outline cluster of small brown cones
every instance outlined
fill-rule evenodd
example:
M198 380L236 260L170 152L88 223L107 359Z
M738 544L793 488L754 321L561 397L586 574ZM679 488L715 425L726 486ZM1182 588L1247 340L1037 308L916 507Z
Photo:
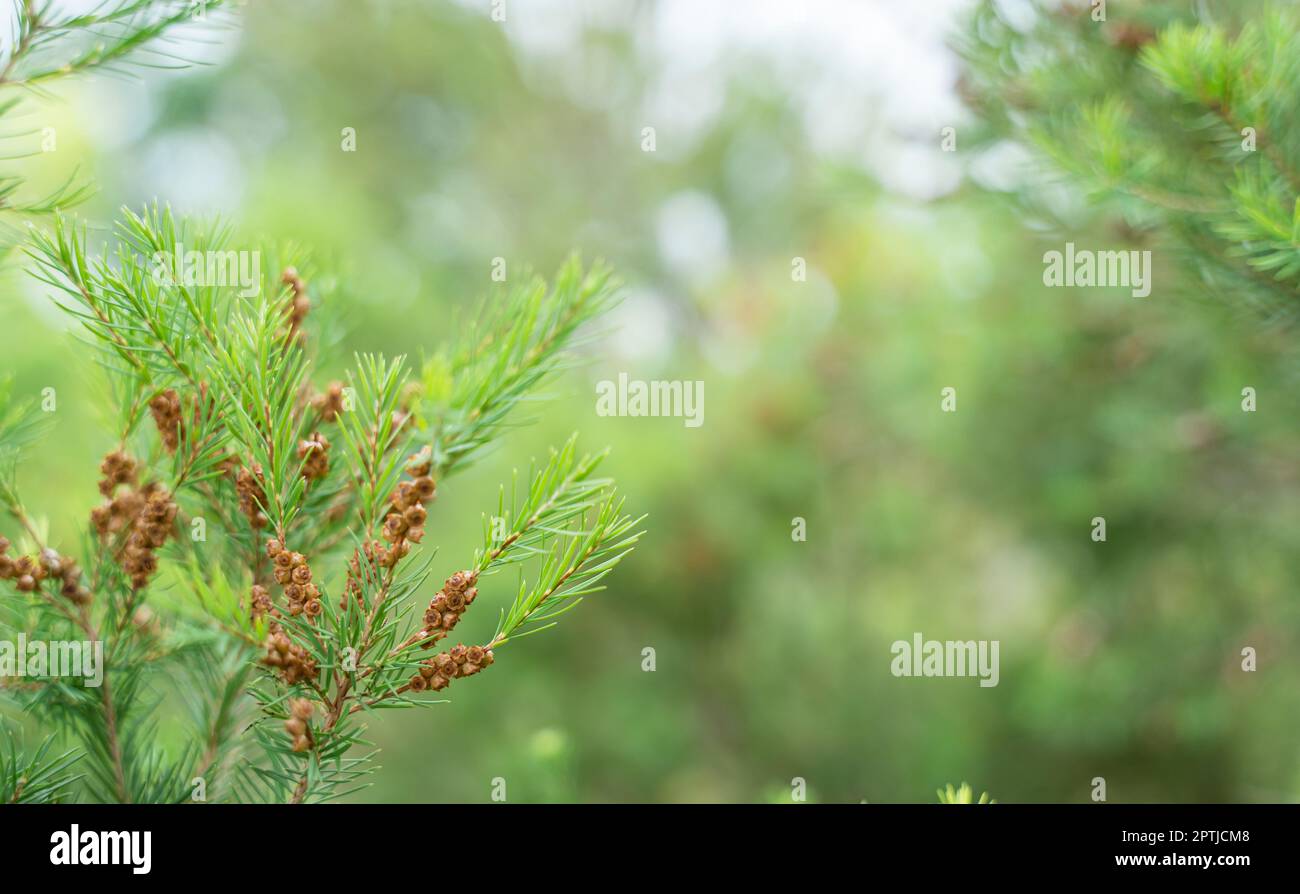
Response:
M467 608L475 599L478 592L475 586L477 573L474 569L454 572L431 600L423 616L423 628L416 635L423 648L430 648L449 633L457 624ZM439 691L447 687L455 679L474 675L494 662L493 652L483 646L459 644L449 650L437 654L420 664L419 671L409 681L410 688L417 692L426 690Z
M423 538L427 512L425 505L436 496L436 484L431 475L432 463L430 450L427 446L410 458L405 471L412 480L400 482L390 498L391 507L384 519L382 537L392 545L390 552L398 553L399 558L409 553L409 543L419 543Z
M448 686L453 679L472 676L493 663L494 659L493 652L478 645L466 647L461 643L447 651L441 652L420 664L418 673L412 676L409 682L410 689L417 692L428 690L440 691Z
M143 507L151 487L156 489L157 485L151 485L144 488L130 488L119 494L111 495L108 501L92 509L90 519L98 535L103 539L129 529Z
M411 457L405 470L410 479L400 483L390 497L390 507L383 522L382 535L388 546L372 539L365 541L360 554L354 553L350 562L347 582L341 605L345 610L349 596L362 604L362 553L370 569L391 568L410 552L412 543L419 543L423 538L427 512L425 505L436 496L436 485L431 475L432 465L430 448L426 447Z
M310 700L303 698L296 698L289 701L289 708L290 716L285 722L285 728L292 738L292 751L299 753L310 750L314 742L308 722L312 716L314 708Z
M164 446L168 453L175 453L185 436L186 431L181 398L175 389L169 388L155 395L150 401L148 405ZM215 411L215 400L205 383L199 383L197 395L189 399L192 420L196 427L201 426L204 413L211 414Z
M278 539L267 541L266 550L272 561L276 580L284 587L289 613L293 615L307 614L310 619L320 615L323 607L304 556L290 550ZM269 632L263 664L278 670L283 681L289 685L304 681L314 681L318 675L318 666L306 649L291 640L278 620L269 622ZM282 618L265 586L254 584L250 594L250 613L254 621L266 616Z
M149 403L149 408L159 432L162 442L169 453L175 453L183 433L181 403L178 393L173 389L167 389L153 397Z
M102 477L98 485L100 493L106 497L111 497L119 484L133 485L136 483L137 467L136 461L123 451L114 451L106 455L100 466L100 470Z
M136 518L123 553L122 567L130 577L134 588L140 589L146 586L149 579L157 569L156 550L160 548L173 533L178 507L167 490L159 485L147 495L144 507Z
M314 432L308 439L300 441L297 452L298 458L303 461L302 476L309 481L316 480L322 478L329 472L329 455L330 443L326 437L319 432Z
M36 557L23 555L14 558L7 554L11 543L7 538L0 536L0 579L15 581L16 588L22 592L35 592L43 581L53 577L61 582L60 594L77 605L84 605L91 600L91 592L80 583L82 574L75 561L61 556L54 549L46 548Z
M157 568L156 552L173 533L178 507L168 490L156 481L138 488L134 486L136 471L135 461L118 451L106 456L101 466L102 477L98 489L109 500L91 511L91 521L101 540L120 533L127 533L126 541L119 555L123 570L130 576L133 588L144 588ZM118 494L118 488L125 483L128 489Z
M251 469L240 465L235 473L235 484L240 510L248 519L253 529L265 528L269 520L262 510L266 501L262 465L254 463Z
M415 635L422 641L422 647L431 648L440 640L446 637L459 621L465 610L475 599L478 592L475 586L477 572L472 570L456 571L444 583L443 587L431 600L423 616L423 629Z
M277 539L269 539L266 544L266 554L273 561L275 579L283 587L289 614L295 616L305 613L309 619L314 619L320 615L323 609L319 590L313 581L312 572L303 554L289 550L283 542Z
M327 386L326 391L313 398L312 405L323 421L332 422L343 412L345 407L344 396L344 386L342 382L334 381Z
M263 659L265 665L279 670L284 684L293 685L302 681L315 681L318 675L318 667L305 648L292 642L280 627L276 624L267 642L267 652Z
M251 587L249 603L249 611L251 618L255 621L268 615L279 618L279 613L275 606L267 588L259 584L255 584Z
M287 337L292 340L301 342L305 337L305 333L301 327L310 309L311 305L307 292L307 287L305 282L294 267L290 266L283 271L281 277L281 282L291 288L290 302L286 312L286 319L289 327Z

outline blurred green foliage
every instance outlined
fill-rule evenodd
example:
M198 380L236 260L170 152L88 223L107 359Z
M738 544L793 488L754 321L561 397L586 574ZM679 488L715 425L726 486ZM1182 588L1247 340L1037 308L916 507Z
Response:
M571 249L608 260L627 282L629 298L586 368L573 372L500 451L441 490L429 521L436 580L467 563L509 464L580 431L584 445L612 444L609 466L651 531L603 592L551 630L503 651L498 666L434 710L381 715L371 730L385 768L364 800L485 801L501 776L512 801L775 801L800 776L821 802L918 801L957 778L1004 801L1088 801L1094 776L1106 777L1110 801L1290 801L1300 784L1296 734L1300 494L1297 373L1291 332L1232 323L1226 311L1178 294L1185 272L1157 256L1156 292L1140 301L1123 290L1044 289L1041 256L1064 238L1027 223L1014 202L971 184L928 204L889 194L863 170L821 157L800 124L804 111L775 74L742 64L719 72L726 102L684 150L643 153L638 102L652 75L635 49L638 20L595 19L559 57L529 57L472 4L312 2L250 5L230 53L207 68L116 87L119 102L146 108L107 137L90 122L108 87L80 84L44 113L60 120L60 151L34 165L51 176L80 160L102 188L82 213L98 223L156 196L191 212L221 206L243 231L300 240L341 271L338 305L354 349L419 354L455 326L476 298L501 298L507 286L489 279L493 257L550 272ZM100 424L95 370L38 291L12 264L4 273L5 319L0 344L17 389L58 391L53 435L20 472L29 504L47 517L56 540L70 542L95 499L96 464L112 437ZM891 677L890 644L916 631L938 639L1000 639L1001 683ZM706 381L705 425L694 429L673 418L601 418L594 413L594 382L618 376ZM724 263L684 270L664 249L664 227L714 218L725 221ZM587 103L564 85L598 59L619 71L620 102ZM463 624L465 640L489 634L512 588L494 580ZM1119 246L1129 236L1098 214L1076 236ZM959 412L940 413L940 389L957 388ZM1241 413L1240 390L1257 388L1259 412ZM1245 646L1259 650L1259 672L1239 669ZM1108 542L1090 540L1092 517L1107 518ZM356 128L357 152L339 150L344 127ZM807 259L808 281L791 280L793 258ZM807 519L807 542L791 539L793 518Z

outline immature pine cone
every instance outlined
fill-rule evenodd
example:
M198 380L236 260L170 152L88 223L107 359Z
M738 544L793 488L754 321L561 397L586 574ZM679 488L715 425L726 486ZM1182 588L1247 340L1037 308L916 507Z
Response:
M143 588L157 568L157 558L154 552L163 545L173 532L178 507L167 490L155 484L145 488L148 492L143 505L133 521L132 528L122 555L122 568L130 576L134 589Z
M283 271L281 278L282 283L290 286L292 292L289 305L286 311L286 317L289 326L288 337L292 340L302 341L306 336L301 327L311 307L306 284L294 267L290 266Z
M303 752L308 750L312 747L313 739L308 723L313 713L313 705L308 699L299 698L289 700L290 717L285 721L285 727L292 738L294 752Z
M303 461L302 476L309 481L322 478L328 473L330 441L317 431L308 439L300 442L297 452L299 459Z
M266 587L255 584L251 589L249 606L252 619L257 620L269 614L275 616L279 614L275 609L269 592Z
M256 529L264 528L270 522L261 509L267 503L263 486L264 478L261 464L253 464L251 472L247 467L239 466L235 476L235 484L240 510L249 520L252 527Z
M418 673L410 679L409 684L412 690L417 691L431 690L440 691L448 686L452 680L474 675L494 662L493 652L478 645L467 647L460 643L451 649L437 654L420 664Z
M125 453L119 450L106 455L100 466L100 471L103 476L99 484L100 493L104 496L111 498L118 485L123 484L131 484L135 482L137 467L135 460Z
M292 642L282 631L277 629L270 636L267 642L267 653L262 660L265 665L279 669L283 681L289 686L304 680L314 681L318 675L317 665L304 648Z
M456 571L447 579L442 588L431 600L423 618L424 629L418 635L423 641L422 648L431 648L440 640L447 636L459 621L465 610L475 599L478 591L474 585L477 575L474 570Z
M342 382L334 381L329 384L326 391L313 398L312 404L324 421L333 422L344 409L344 387Z
M101 540L122 533L127 535L120 555L122 568L130 576L134 589L144 588L157 567L156 552L173 533L178 507L167 490L156 482L115 495L117 487L134 479L136 469L134 461L119 452L107 455L101 466L104 476L99 490L111 499L91 511L91 521ZM88 600L90 594L81 592L75 578L70 586L65 578L65 595L77 602Z
M426 447L408 460L406 472L410 479L399 483L390 498L390 507L384 519L381 533L388 546L373 540L366 540L359 554L353 553L341 606L346 609L349 596L361 605L363 571L391 568L410 552L412 543L419 543L423 538L427 512L425 504L435 497L436 485L431 475L432 465L430 448ZM367 570L361 567L363 557L367 564Z
M20 556L16 559L7 555L11 542L0 535L0 579L15 580L16 587L23 592L34 592L46 578L60 580L60 595L77 605L88 603L91 597L89 590L80 583L82 573L75 561L61 556L54 549L46 548L37 557Z
M283 587L290 615L296 616L305 613L312 619L318 617L323 609L320 599L320 593L313 581L312 572L303 554L291 551L278 539L269 539L266 544L266 552L273 564L273 574L276 580Z
M174 389L167 389L150 400L149 407L165 447L169 453L174 453L178 446L182 430L180 398Z

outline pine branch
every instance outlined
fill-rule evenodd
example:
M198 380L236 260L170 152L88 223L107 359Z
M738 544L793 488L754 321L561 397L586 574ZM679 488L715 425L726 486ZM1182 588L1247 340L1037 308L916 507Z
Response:
M511 495L507 502L505 486L501 487L496 516L484 519L484 546L478 551L474 568L478 574L489 574L503 567L540 553L539 545L549 536L556 535L573 518L580 517L611 491L613 479L592 477L606 454L580 456L576 451L577 437L575 433L560 450L552 450L549 462L530 476L530 481L521 501L516 493L517 475L511 486Z
M297 802L329 800L357 790L374 769L362 715L369 707L421 703L406 694L475 674L492 662L491 648L544 627L592 591L639 538L609 479L594 475L604 455L579 456L574 438L500 496L471 566L449 577L422 617L425 627L411 635L412 598L426 580L434 552L422 543L436 480L497 438L515 407L564 366L582 328L614 300L607 273L566 264L553 287L531 286L465 350L444 352L447 387L435 387L427 364L418 387L408 383L403 359L358 353L347 381L316 395L309 379L317 348L304 324L314 291L301 266L276 262L254 294L239 294L232 283L195 283L160 273L156 258L182 244L199 252L229 252L235 235L222 225L197 226L158 207L123 216L113 249L92 252L83 226L57 215L49 232L33 234L29 256L59 305L76 320L110 374L124 438L102 464L104 504L93 513L92 574L86 597L68 606L56 591L38 593L52 622L73 625L93 638L105 633L107 674L99 693L53 683L31 698L46 718L76 726L86 749L85 789L100 800L184 800L188 778L217 779L239 763L222 788L235 797ZM541 562L535 587L521 589L489 646L456 647L420 662L411 653L443 637L477 593L473 582L534 557ZM153 747L157 717L152 686L170 662L192 678L194 727L179 752ZM201 549L175 533L199 521L222 530ZM157 552L182 586L154 593ZM330 544L342 537L353 543L346 567L332 572ZM164 518L140 527L142 499ZM255 707L251 725L240 721L247 694ZM435 604L441 628L426 631ZM155 424L138 426L146 406ZM341 581L341 594L324 592L332 581Z
M1191 266L1212 269L1215 287L1270 317L1300 312L1300 166L1291 161L1300 156L1300 99L1292 88L1300 75L1300 22L1293 8L1279 4L1266 15L1241 21L1230 7L1217 8L1214 20L1196 21L1183 4L1159 3L1110 10L1109 22L1093 22L1087 9L1040 10L1032 25L1012 24L993 2L978 5L960 48L968 61L965 93L982 118L982 131L965 144L977 151L995 139L1013 137L1036 149L1045 165L1027 185L1025 200L1046 218L1054 213L1033 196L1063 173L1100 207L1146 228L1161 227L1182 255L1205 260ZM1058 75L1068 67L1074 74L1068 79Z
M415 406L416 417L436 419L433 444L434 465L442 477L467 464L490 441L500 434L514 408L562 367L568 353L577 345L583 326L611 308L617 301L617 289L608 270L598 265L585 274L575 256L561 268L550 291L539 278L514 291L501 310L489 312L468 331L465 346L456 353L448 371L445 361L425 365L425 393Z
M576 606L583 596L604 589L599 583L631 550L643 533L631 531L645 518L622 515L623 500L612 494L592 514L589 527L577 523L556 533L556 543L548 554L536 581L531 587L522 582L513 603L503 613L496 632L486 648L490 650L508 642L553 626L557 617Z
M188 22L199 21L221 8L223 0L122 0L100 3L91 13L64 15L53 0L21 0L14 4L16 43L3 57L4 61L0 68L0 86L35 88L56 77L99 69L120 69L121 64L130 60L153 67L180 67L189 63L157 48L157 43L176 27Z
M70 751L59 754L52 754L54 737L46 738L30 757L23 756L14 737L6 730L5 750L0 753L0 804L37 803L58 803L69 799L73 787L80 778L74 771L78 758L76 752Z
M102 70L124 75L136 66L180 68L190 63L164 48L171 35L191 22L202 22L207 26L220 19L225 0L104 0L85 13L69 13L55 0L7 0L13 42L0 50L0 121L12 116L25 96L44 93L47 85L59 78ZM0 173L0 232L7 236L5 250L14 240L18 220L64 211L86 200L94 191L91 184L80 179L75 169L64 181L41 196L24 199L19 193L25 178L14 173ZM0 140L31 137L30 131L8 134ZM35 153L20 152L5 156L12 159Z

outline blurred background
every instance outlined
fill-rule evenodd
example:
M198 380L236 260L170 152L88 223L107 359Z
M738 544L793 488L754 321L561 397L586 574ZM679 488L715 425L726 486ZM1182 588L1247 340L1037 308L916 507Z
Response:
M1300 497L1297 370L1288 332L1243 324L1177 288L1182 271L1157 266L1153 296L1135 301L1126 289L1044 289L1042 253L1107 225L1081 211L1069 235L1026 225L1012 198L1024 154L1005 142L964 153L959 59L949 46L967 3L511 0L283 0L249 5L230 29L187 35L175 49L203 66L67 84L28 113L58 131L58 150L24 164L36 187L79 169L100 186L81 214L107 231L118 207L160 199L187 213L224 215L241 231L306 242L344 283L334 308L347 325L346 349L422 354L454 334L456 314L505 294L491 276L493 257L505 257L511 283L531 267L549 276L571 250L610 261L626 285L626 298L582 368L556 383L534 426L514 432L489 458L441 486L428 529L437 580L467 563L501 480L577 430L586 449L614 448L608 463L650 532L609 585L554 629L501 650L498 667L432 710L385 713L371 729L384 768L360 801L480 801L505 776L511 801L789 801L796 776L817 802L930 801L937 786L966 780L1002 801L1087 801L1099 775L1111 801L1293 801L1300 786L1296 725ZM20 483L59 541L70 542L95 499L96 459L112 446L98 416L97 373L39 287L12 262L4 271L0 350L20 392L56 387L60 405L51 439L22 469ZM919 630L928 638L1000 640L1001 682L892 677L890 644ZM597 417L594 384L618 376L705 381L705 419ZM468 614L464 639L491 633L495 610ZM515 582L500 576L482 588L489 607L509 599ZM942 388L957 388L958 412L940 413ZM1092 517L1107 517L1108 542L1091 541ZM1259 412L1240 411L1244 386L1258 390ZM1240 651L1258 651L1259 672L1242 672ZM942 128L956 128L957 152L941 151ZM341 151L343 128L355 128L356 152ZM807 541L792 540L793 519L806 520Z

